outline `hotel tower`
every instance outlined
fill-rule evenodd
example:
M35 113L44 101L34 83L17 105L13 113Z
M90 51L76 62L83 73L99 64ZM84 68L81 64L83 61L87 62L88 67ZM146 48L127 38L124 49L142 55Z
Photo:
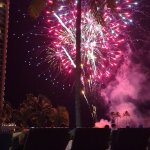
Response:
M0 110L2 109L3 105L4 98L5 84L6 67L6 63L7 51L7 47L8 31L8 27L9 11L9 0L0 0Z

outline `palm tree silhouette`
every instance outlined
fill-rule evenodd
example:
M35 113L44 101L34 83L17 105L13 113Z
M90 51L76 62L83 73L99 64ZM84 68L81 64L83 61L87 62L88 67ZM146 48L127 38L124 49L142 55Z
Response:
M127 118L126 119L126 127L128 124L128 119L130 116L129 112L127 110L123 113L123 117Z

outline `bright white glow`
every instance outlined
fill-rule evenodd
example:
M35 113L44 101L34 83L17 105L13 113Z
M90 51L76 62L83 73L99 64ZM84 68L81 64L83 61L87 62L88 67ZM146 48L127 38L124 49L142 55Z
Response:
M75 69L76 67L76 66L74 62L71 57L67 51L64 47L62 47L67 56L71 62L72 65Z

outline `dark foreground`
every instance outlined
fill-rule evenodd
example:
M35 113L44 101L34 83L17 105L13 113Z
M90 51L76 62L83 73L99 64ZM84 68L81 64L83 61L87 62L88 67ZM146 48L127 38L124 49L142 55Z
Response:
M23 132L16 132L14 133L6 131L1 131L0 134L0 150L69 150L71 145L72 146L71 150L150 150L149 146L150 144L150 128L122 128L113 130L108 128L78 128L74 129L64 128L30 128L32 129L21 131ZM70 145L68 145L68 141Z

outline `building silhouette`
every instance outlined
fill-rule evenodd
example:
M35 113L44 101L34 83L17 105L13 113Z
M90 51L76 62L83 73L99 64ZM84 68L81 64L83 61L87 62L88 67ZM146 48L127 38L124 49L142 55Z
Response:
M7 50L7 44L8 32L8 28L9 12L9 0L0 0L0 108L1 110L3 106L4 96L5 86L5 82L6 66Z

